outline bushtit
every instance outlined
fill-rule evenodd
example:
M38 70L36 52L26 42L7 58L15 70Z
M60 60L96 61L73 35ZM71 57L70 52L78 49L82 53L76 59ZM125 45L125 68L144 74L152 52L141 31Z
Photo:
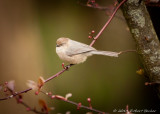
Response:
M75 41L68 38L66 38L62 37L62 38L57 39L56 44L56 52L60 58L61 59L64 61L65 61L71 64L78 64L83 62L88 58L86 57L90 56L94 54L99 55L111 56L114 57L118 57L119 53L115 52L105 51L101 51L97 50L94 48L86 44Z

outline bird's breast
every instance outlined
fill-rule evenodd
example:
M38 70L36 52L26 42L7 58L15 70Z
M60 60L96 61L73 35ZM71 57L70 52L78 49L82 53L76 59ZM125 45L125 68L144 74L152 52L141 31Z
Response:
M87 58L88 57L84 54L80 54L71 56L68 56L66 53L66 51L63 47L63 49L59 47L57 49L56 47L56 52L60 59L71 64L78 64L84 62Z

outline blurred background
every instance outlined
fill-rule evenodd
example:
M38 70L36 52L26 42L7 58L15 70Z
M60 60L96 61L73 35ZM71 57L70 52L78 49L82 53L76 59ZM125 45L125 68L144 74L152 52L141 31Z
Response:
M68 1L64 0L18 0L0 0L0 84L11 80L15 80L15 88L17 92L28 88L26 85L27 80L37 81L40 75L46 79L61 70L62 70L62 62L56 54L55 47L57 38L62 37L67 37L88 44L93 40L88 39L88 33L95 29L95 36L102 27L108 18L105 11L98 10L80 5L77 0L72 0ZM152 87L146 86L143 84L147 81L144 76L140 76L135 72L142 67L137 53L126 53L117 58L102 56L91 56L85 63L74 66L60 76L45 84L43 90L48 92L51 91L52 93L64 96L68 93L72 93L70 100L81 103L88 106L87 98L90 97L92 101L92 106L97 109L107 112L112 113L114 109L125 109L127 103L131 109L143 110L144 109L153 109L158 110L159 104L156 94ZM135 43L131 36L130 32L127 29L127 25L120 10L119 10L116 17L115 17L107 28L99 38L94 45L95 49L110 51L114 51L118 52L123 50L136 49ZM38 107L38 99L44 99L47 103L49 107L56 107L51 113L60 113L65 114L68 110L73 114L82 114L90 111L83 109L77 111L76 106L57 100L52 100L42 94L35 96L33 91L23 94L24 101L32 107ZM33 114L33 112L27 112L25 107L19 104L17 104L15 99L11 99L4 101L0 101L0 114ZM109 7L114 4L112 0L104 1L106 0L100 0L98 2L100 5ZM0 90L0 96L2 97L4 93L3 90ZM78 1L86 4L87 0Z

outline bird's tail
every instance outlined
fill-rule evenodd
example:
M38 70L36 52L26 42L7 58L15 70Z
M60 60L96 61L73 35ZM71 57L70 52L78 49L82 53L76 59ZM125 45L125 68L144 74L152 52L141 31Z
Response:
M115 57L119 57L117 56L121 53L109 51L100 51L96 50L91 52L93 53L91 54L102 55Z

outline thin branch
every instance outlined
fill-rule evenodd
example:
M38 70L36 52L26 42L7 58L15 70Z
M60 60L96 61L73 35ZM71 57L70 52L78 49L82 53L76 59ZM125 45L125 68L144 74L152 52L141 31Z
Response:
M38 114L48 114L48 113L37 111L36 109L32 108L24 102L22 101L19 103L21 104L25 107L28 108L28 111L31 111Z
M65 66L65 68L59 72L45 80L44 83L46 83L54 78L58 77L58 76L70 68L73 64L72 64ZM25 93L33 89L31 88L25 90L24 91L16 92L13 94L11 94L11 95L4 98L1 98L0 101L3 100L5 100L13 98L13 97L23 93Z
M120 50L119 55L124 53L133 52L138 52L135 50L124 50L126 51L121 51Z
M46 112L47 113L38 111L34 108L31 108L29 105L22 101L22 98L18 97L22 95L19 94L19 96L15 96L14 98L16 99L17 103L18 103L24 106L25 107L27 108L25 109L29 109L26 111L31 111L38 114L49 114ZM12 90L8 88L8 89L12 95L18 94L17 93L16 93ZM28 89L28 91L29 91L29 90Z
M80 108L88 109L88 110L96 112L100 114L107 114L109 113L103 112L102 111L92 108L91 108L87 106L81 105ZM61 101L67 102L74 105L78 106L79 104L73 101L67 100L63 100ZM62 99L57 99L60 100Z
M128 0L122 0L124 1L120 2L118 6L117 6L112 14L108 20L99 32L94 38L95 39L91 42L90 46L94 46L93 45L95 42L99 37L105 29L109 24L115 15L116 13L123 3L124 3Z
M83 108L91 111L96 112L100 114L109 114L105 112L103 112L102 111L92 108L91 108L87 106L82 105L81 103L80 107L79 105L80 104L75 102L64 98L56 97L56 94L54 98L55 98L55 99L63 101L77 106L78 107L79 106L79 108ZM46 95L52 99L54 99L52 97L45 93L45 92L42 91L40 92Z
M5 100L13 98L13 97L23 93L27 93L29 91L33 89L31 88L29 88L23 91L17 92L16 91L13 95L12 93L11 95L4 98L1 98L0 101L3 100Z
M72 66L74 65L72 64L65 66L65 68L59 72L45 80L45 82L43 83L45 83L55 78L67 70Z

